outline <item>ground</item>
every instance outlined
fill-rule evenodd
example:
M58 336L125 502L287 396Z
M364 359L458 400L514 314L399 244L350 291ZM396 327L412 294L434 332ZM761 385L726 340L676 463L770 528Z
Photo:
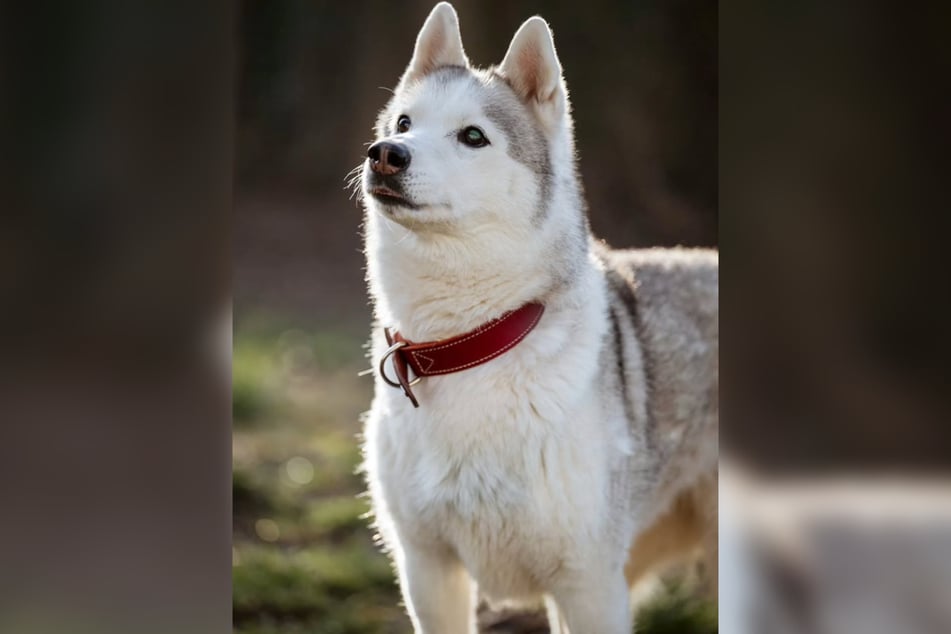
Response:
M233 577L235 631L244 634L407 634L411 632L389 562L374 543L365 515L368 510L362 479L357 473L359 416L368 406L372 390L372 378L356 376L368 365L363 356L363 335L359 324L341 328L283 323L270 319L247 317L235 326L233 374L234 437L234 518ZM716 613L712 604L696 599L686 583L669 580L639 614L637 631L647 634L716 633ZM484 631L496 634L539 634L547 632L543 620L526 614L510 619L483 612Z

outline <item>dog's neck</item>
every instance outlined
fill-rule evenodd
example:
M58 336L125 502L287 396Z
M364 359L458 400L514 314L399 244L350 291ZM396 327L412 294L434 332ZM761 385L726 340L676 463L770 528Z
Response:
M552 223L541 231L551 235L522 235L500 228L478 227L462 236L412 231L391 222L369 209L367 224L368 279L378 321L399 330L407 339L420 342L448 337L469 331L530 301L539 301L555 308L571 293L571 273L583 265L587 248L586 228L580 223ZM560 235L582 232L586 235Z

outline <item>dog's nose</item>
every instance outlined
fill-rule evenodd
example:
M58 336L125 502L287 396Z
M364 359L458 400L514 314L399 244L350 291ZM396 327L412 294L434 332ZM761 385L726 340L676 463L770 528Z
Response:
M411 157L409 150L404 145L385 141L380 141L370 146L368 150L368 156L371 161L371 169L375 172L385 175L390 175L398 173L406 169L410 163Z

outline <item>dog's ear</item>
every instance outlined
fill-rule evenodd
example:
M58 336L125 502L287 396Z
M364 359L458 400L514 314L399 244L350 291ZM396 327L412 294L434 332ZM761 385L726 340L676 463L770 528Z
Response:
M562 76L562 68L556 53L551 31L547 23L541 17L535 16L523 23L514 36L503 60L498 69L522 99L535 106L540 116L549 124L553 124L562 118L565 114L567 102L567 93Z
M463 49L457 14L449 2L440 2L434 8L426 20L417 37L413 56L400 82L401 87L420 79L440 67L447 66L457 66L468 67L468 60Z

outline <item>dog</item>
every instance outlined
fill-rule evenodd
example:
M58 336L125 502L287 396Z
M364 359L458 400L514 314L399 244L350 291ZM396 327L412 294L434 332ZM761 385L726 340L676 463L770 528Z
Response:
M464 51L455 9L440 2L419 31L411 61L376 123L376 136L358 173L365 214L367 277L376 323L369 353L378 369L374 399L364 421L363 464L379 538L393 559L410 619L418 634L454 634L474 631L475 593L505 606L545 603L553 633L626 634L631 631L630 585L669 559L704 548L715 585L718 435L718 253L701 249L614 251L591 236L576 164L568 95L549 26L538 16L519 27L501 64L485 70L471 66Z

